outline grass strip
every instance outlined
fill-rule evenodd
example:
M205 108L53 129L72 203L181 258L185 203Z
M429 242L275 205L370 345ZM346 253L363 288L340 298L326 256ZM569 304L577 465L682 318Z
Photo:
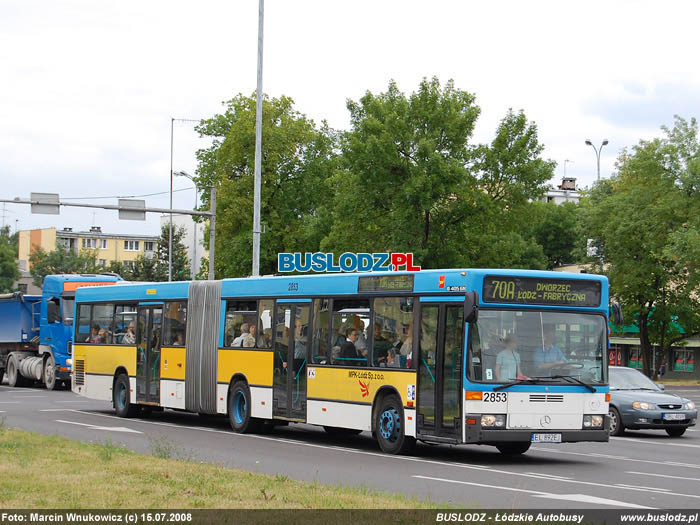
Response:
M170 457L172 450L166 443L151 444L153 456L136 453L110 441L97 444L85 443L53 435L45 435L6 428L0 420L0 508L104 509L125 508L190 509L238 508L255 509L438 509L446 506L398 495L384 493L364 487L335 486L296 481L282 475L275 476L228 469L220 466Z

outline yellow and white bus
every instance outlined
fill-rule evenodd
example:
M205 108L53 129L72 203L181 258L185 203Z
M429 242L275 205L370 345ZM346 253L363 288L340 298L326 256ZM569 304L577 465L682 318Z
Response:
M77 290L76 299L72 391L89 398L111 400L118 416L131 417L158 408L227 415L235 432L255 432L288 422L321 425L330 433L374 432L381 449L388 453L407 453L418 440L434 443L474 443L494 445L504 453L523 454L533 442L608 441L607 335L608 287L605 276L514 270L450 270L285 276L163 283L136 283Z

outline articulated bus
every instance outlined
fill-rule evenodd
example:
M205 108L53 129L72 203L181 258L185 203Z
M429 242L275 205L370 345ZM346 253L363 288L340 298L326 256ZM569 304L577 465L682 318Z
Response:
M73 391L86 397L112 401L118 416L131 417L163 408L228 416L234 432L260 432L292 422L319 425L332 435L372 432L385 453L407 453L418 440L431 443L494 445L504 454L524 454L532 444L608 440L607 336L608 282L604 276L536 271L450 269L425 271L281 276L167 283L135 283L76 290ZM102 340L91 335L100 330L106 335Z

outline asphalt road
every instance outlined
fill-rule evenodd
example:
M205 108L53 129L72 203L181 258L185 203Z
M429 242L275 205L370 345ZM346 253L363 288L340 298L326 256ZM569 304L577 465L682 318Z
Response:
M341 441L331 438L320 428L308 425L293 425L277 428L269 436L232 434L225 418L203 418L197 415L168 411L153 414L149 419L122 419L114 416L110 403L85 399L68 391L49 392L39 388L10 389L6 384L0 385L0 417L4 417L6 426L85 441L121 443L131 449L149 454L159 447L170 447L174 456L219 464L248 471L284 475L301 480L368 487L466 507L486 509L569 508L648 508L664 509L700 508L700 429L692 428L682 438L669 438L664 431L629 432L606 443L555 444L534 446L523 456L508 459L489 446L437 446L419 445L413 456L389 456L382 454L369 432ZM700 387L679 387L669 390L700 403Z

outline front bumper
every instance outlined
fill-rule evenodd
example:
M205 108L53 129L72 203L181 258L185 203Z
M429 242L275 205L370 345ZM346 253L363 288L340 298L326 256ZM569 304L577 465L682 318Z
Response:
M684 428L695 426L697 420L698 410L675 410L671 411L657 410L647 410L629 409L621 412L621 417L624 427L632 430L651 429ZM662 418L664 413L682 414L686 417L682 420L666 420Z
M492 444L508 442L530 442L533 433L557 434L561 434L561 443L580 442L609 442L609 417L605 415L602 429L510 429L488 429L482 428L480 424L481 416L471 415L466 415L467 420L471 418L476 419L476 425L466 425L466 435L465 443L477 443Z

